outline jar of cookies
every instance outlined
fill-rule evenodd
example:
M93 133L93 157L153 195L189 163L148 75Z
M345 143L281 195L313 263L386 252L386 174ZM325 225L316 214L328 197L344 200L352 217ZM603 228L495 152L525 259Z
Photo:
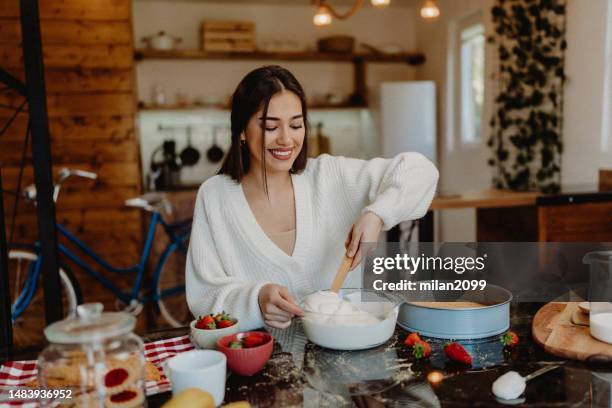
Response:
M43 332L50 343L38 357L38 380L40 388L46 390L45 395L49 397L42 404L68 406L91 407L118 407L127 408L145 406L145 363L143 342L133 331L136 319L131 314L120 312L103 312L103 305L99 303L91 303L78 306L76 315L50 325Z

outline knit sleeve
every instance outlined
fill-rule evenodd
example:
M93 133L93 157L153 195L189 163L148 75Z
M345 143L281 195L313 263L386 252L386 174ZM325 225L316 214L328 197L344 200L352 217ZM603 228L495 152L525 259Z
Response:
M332 164L341 181L347 200L356 212L371 212L379 216L384 221L383 229L388 230L402 221L417 219L425 215L435 193L439 174L433 163L420 153L409 152L398 155L391 159L376 158L367 161L363 160L343 157L337 157L332 160Z
M191 312L196 317L211 313L216 313L224 310L239 319L240 329L247 330L263 327L264 323L260 310L258 300L259 291L267 282L252 283L228 275L224 269L216 248L216 244L208 221L202 189L200 189L196 201L190 241L186 263L186 292L187 302Z

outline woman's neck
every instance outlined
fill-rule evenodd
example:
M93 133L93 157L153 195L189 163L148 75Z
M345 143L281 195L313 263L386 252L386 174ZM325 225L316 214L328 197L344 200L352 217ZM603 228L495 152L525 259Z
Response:
M252 169L243 177L243 183L250 185L248 186L265 192L266 186L269 194L271 191L277 192L287 188L291 188L292 183L290 172L267 172L264 181L264 175L261 169Z

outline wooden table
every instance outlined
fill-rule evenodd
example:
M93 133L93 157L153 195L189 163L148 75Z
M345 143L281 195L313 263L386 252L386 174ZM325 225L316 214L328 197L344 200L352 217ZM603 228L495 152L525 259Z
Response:
M494 190L468 191L456 194L442 194L435 197L430 207L430 210L461 209L462 208L503 208L521 206L531 206L536 204L536 200L542 194L538 192L519 192L507 190Z
M546 195L538 192L520 192L505 190L494 190L471 191L455 194L443 194L435 197L426 216L419 221L419 238L421 242L434 242L434 211L467 208L476 209L477 227L477 242L562 242L573 241L577 242L612 241L612 191L599 191L595 188Z

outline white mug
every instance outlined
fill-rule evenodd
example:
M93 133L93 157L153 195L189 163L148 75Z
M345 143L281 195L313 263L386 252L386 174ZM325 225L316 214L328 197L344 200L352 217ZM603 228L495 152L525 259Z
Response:
M201 389L208 392L213 396L216 406L220 406L224 398L226 377L226 357L223 353L213 350L192 350L187 352L178 354L164 362L164 370L171 384L173 394L176 394L185 389L193 387Z

